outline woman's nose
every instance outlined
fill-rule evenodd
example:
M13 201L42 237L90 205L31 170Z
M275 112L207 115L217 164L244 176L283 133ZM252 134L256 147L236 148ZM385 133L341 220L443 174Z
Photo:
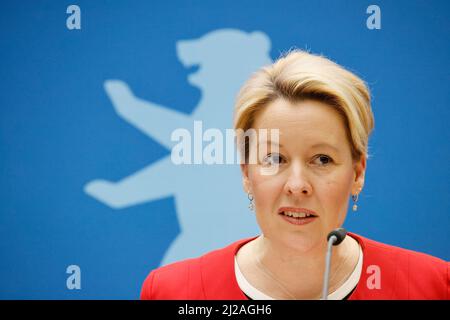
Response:
M312 188L307 176L307 174L304 169L299 167L301 166L297 166L292 168L290 172L287 180L285 186L285 192L290 195L297 196L302 195L300 194L306 195L310 195L312 192Z

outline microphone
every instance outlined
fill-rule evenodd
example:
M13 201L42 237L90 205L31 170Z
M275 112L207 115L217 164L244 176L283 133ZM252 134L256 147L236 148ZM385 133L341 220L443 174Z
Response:
M328 234L327 239L328 243L327 244L327 249L325 266L325 270L323 283L322 300L327 300L328 298L329 273L330 271L331 258L332 246L338 245L345 239L347 232L344 228L338 228L333 230Z

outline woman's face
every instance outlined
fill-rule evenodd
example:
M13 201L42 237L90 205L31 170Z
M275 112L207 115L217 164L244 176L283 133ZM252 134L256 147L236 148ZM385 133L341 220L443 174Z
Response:
M321 102L309 100L293 103L283 99L278 99L268 105L256 118L253 127L258 133L260 129L267 129L268 133L266 139L259 135L258 150L250 147L250 153L267 148L268 153L260 154L258 163L241 165L243 176L244 190L253 194L257 220L264 236L279 244L299 252L306 252L318 246L323 246L326 242L327 234L333 229L341 226L345 219L351 194L359 193L364 183L364 176L366 161L364 157L356 163L352 161L350 145L346 135L345 124L335 109ZM315 217L307 219L297 219L297 221L309 222L305 224L294 224L287 221L287 217L279 212L281 207L304 208L315 211ZM279 129L279 146L270 142L271 129ZM275 166L276 170L266 170Z

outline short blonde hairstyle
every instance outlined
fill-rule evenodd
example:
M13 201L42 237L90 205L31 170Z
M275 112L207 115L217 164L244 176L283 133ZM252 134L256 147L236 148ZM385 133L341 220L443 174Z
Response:
M354 74L341 66L323 56L312 54L298 49L294 49L284 54L273 64L263 67L252 75L241 88L236 98L234 118L234 130L241 129L245 132L252 127L257 116L265 106L279 98L286 99L290 101L314 100L322 102L336 109L342 117L346 127L347 137L351 146L352 159L356 161L360 159L362 155L369 159L368 146L369 136L374 127L374 119L371 107L371 99L369 90L364 81ZM245 159L248 160L248 142L239 141L238 135L238 144L242 153L244 147Z

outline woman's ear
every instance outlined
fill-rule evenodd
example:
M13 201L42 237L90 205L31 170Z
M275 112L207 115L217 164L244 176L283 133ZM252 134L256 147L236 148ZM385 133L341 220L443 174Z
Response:
M250 182L248 174L248 164L240 164L240 166L242 174L242 178L243 186L244 190L246 193L251 192L250 186Z
M366 162L367 161L365 156L361 156L360 160L356 161L354 164L354 179L352 189L352 194L359 194L364 185L365 180Z

